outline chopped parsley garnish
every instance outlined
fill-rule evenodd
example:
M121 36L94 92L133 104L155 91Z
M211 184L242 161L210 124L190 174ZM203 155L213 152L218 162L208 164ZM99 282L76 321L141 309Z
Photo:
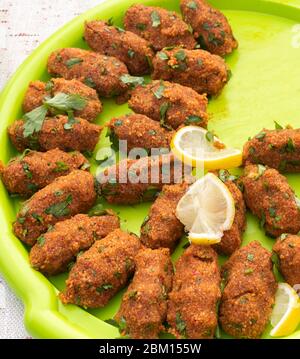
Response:
M70 58L70 59L65 62L67 63L65 63L68 68L69 69L70 69L75 65L83 62L83 59L79 58Z
M289 152L295 152L295 145L292 139L290 138L289 137L286 147L286 151Z
M263 132L259 133L259 134L255 136L255 138L261 141L265 138L266 134L266 132Z
M254 254L250 253L248 253L247 256L247 260L251 262L253 262L254 258Z
M197 5L195 1L190 1L187 5L187 7L193 10L196 10L197 9Z
M185 61L186 57L186 54L184 50L179 50L179 51L175 53L174 57L179 61Z
M102 204L100 203L98 204L91 209L88 214L89 217L96 216L102 216L107 214L107 211L104 209Z
M86 77L84 80L84 84L92 88L96 88L96 84L95 83L91 77Z
M79 123L79 121L75 119L73 112L74 111L68 111L68 119L67 123L65 123L63 127L64 127L65 130L70 130L72 129L74 124Z
M270 217L275 218L276 216L276 209L272 207L270 207L269 210Z
M138 86L139 85L143 85L144 83L144 78L142 77L133 76L126 74L125 74L121 76L120 79L123 83L131 86L132 87Z
M203 64L203 60L199 58L197 61L198 64L201 68Z
M146 29L146 25L143 23L137 23L136 26L137 29L143 31Z
M254 270L251 268L246 268L244 272L246 275L252 274Z
M192 124L199 123L203 121L204 120L200 117L196 115L191 115L187 117L184 123L187 125Z
M52 171L55 172L63 172L69 170L69 167L65 162L61 161L57 161L56 164L56 168Z
M164 94L165 87L162 81L161 82L159 86L156 90L153 91L154 96L158 99L161 99L163 96L163 92Z
M47 91L51 91L54 85L52 81L48 81L45 86L45 90Z
M263 175L266 170L266 167L260 164L256 167L258 167L258 173L255 179L257 180L258 179Z
M204 22L202 26L203 29L207 31L211 30L212 27L209 23L205 22Z
M162 60L164 61L169 59L169 57L165 52L161 51L159 52L158 52L157 56Z
M25 121L23 134L25 138L28 137L41 130L44 121L48 111L48 109L64 112L68 112L74 110L82 110L86 105L86 100L78 94L73 94L57 93L53 98L49 99L49 98L45 99L44 104L38 107L30 112L25 114L23 118Z
M179 333L184 337L186 336L186 324L184 320L182 318L180 313L178 311L176 314L175 324L176 322L176 328Z
M52 205L48 207L45 211L46 214L50 214L58 218L61 217L68 215L70 213L69 206L72 202L73 198L72 199L72 195L68 195L65 201L59 202Z
M22 166L23 170L25 174L28 179L32 179L33 176L31 171L30 170L28 163L23 163Z
M167 112L170 106L171 105L167 102L164 102L160 107L160 125L165 128L169 130L172 130L171 126L170 126L165 123Z
M155 136L156 135L156 131L154 129L150 129L148 132L151 136Z
M98 293L102 293L113 288L113 285L108 283L106 284L104 284L99 287L96 288L96 290Z
M212 132L208 131L207 132L205 136L207 140L207 141L212 142L214 141L214 134Z
M283 125L282 127L278 122L274 121L275 127L275 129L279 130L277 129L283 129Z
M39 215L36 213L32 213L31 216L37 221L42 224L43 222L43 218Z
M135 53L132 49L129 49L128 52L128 57L132 59L134 57Z
M156 11L154 11L151 13L152 27L156 28L157 27L161 24L161 21L159 13Z
M264 212L261 212L261 214L260 227L263 228L266 222L266 217Z
M39 237L38 236L37 241L38 245L41 247L44 245L45 241L45 237L43 235Z

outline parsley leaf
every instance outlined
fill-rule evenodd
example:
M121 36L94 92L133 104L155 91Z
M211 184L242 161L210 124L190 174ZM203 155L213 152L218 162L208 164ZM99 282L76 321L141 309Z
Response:
M61 161L57 161L56 164L56 168L52 171L55 172L63 172L69 170L69 167L65 162Z
M65 64L66 64L66 65L69 69L73 67L73 66L82 62L83 62L83 59L79 58L69 58L71 59L67 60Z
M195 115L191 115L187 117L184 123L187 125L196 123L200 123L204 120L200 117Z
M120 76L120 79L123 83L131 86L132 87L138 86L139 85L143 85L144 83L144 79L143 77L133 76L127 74Z
M185 61L186 57L186 54L184 50L180 50L176 52L174 56L178 61Z
M49 107L58 110L63 111L78 110L82 110L86 105L86 99L85 99L81 96L77 94L73 94L57 93L54 97L45 101L44 104Z
M165 52L161 51L157 53L157 55L160 59L164 61L169 59L169 57Z
M274 121L275 127L275 129L283 129L283 125L282 127L278 122Z
M164 82L161 82L159 87L155 90L153 92L154 96L158 99L161 99L163 96L163 92L164 94L165 87L163 83Z
M159 26L161 23L160 16L158 12L156 11L154 11L151 13L152 27L156 27L155 28Z
M61 217L68 215L70 213L69 206L72 202L73 198L72 199L72 195L68 195L68 196L65 201L59 202L52 205L48 207L45 211L46 214L51 214L56 217L58 218Z
M24 137L26 138L30 136L34 133L40 131L42 127L44 121L48 110L46 106L42 105L43 106L38 107L35 109L24 115L23 118L25 121L23 133Z
M104 284L99 287L96 288L96 290L98 293L102 293L113 288L113 285L108 283L106 284Z
M187 5L187 7L193 10L196 10L197 9L197 5L195 1L190 1Z

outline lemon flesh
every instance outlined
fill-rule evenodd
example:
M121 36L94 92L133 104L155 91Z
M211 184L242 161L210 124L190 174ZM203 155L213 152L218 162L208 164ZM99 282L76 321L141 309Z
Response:
M242 164L242 152L237 149L231 149L225 148L225 146L216 136L212 136L208 131L200 127L194 126L186 126L177 131L171 142L171 149L175 156L184 162L190 164L194 167L198 166L202 166L206 169L210 170L219 169L225 169L237 167Z
M226 186L218 177L211 173L209 173L195 182L181 199L178 204L176 210L176 217L185 225L185 229L189 232L189 240L193 243L206 245L220 242L224 231L230 229L234 220L235 210L234 200L230 192Z

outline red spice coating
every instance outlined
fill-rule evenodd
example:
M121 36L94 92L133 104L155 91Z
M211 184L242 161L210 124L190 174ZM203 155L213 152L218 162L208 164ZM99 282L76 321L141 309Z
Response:
M195 47L196 43L187 25L176 12L167 10L159 7L141 5L140 3L132 6L125 12L124 23L125 29L138 35L149 41L155 50L160 50L165 47L174 46L183 46L189 49L193 49Z
M70 153L63 152L57 148L46 152L42 152L30 151L23 156L14 158L10 160L6 167L0 164L0 173L3 182L10 193L17 194L28 197L38 190L53 182L56 178L66 175L72 171L89 165L89 164L85 157L77 151Z
M127 85L121 81L121 76L128 74L128 71L126 65L114 57L110 57L93 52L77 48L65 48L53 52L48 59L48 72L54 76L59 76L69 80L76 79L95 88L100 96L107 97L112 97L122 94L127 91Z
M104 21L91 21L85 23L85 30L84 37L90 47L95 51L108 56L116 57L126 65L130 74L138 76L142 75L149 74L151 69L150 66L154 53L150 46L150 43L141 37L132 32L123 30L114 26L110 26Z
M22 206L13 225L14 234L21 240L27 244L33 245L41 234L45 232L58 222L69 218L79 213L88 211L93 205L96 199L96 193L94 187L94 177L88 172L79 170L75 170L68 175L57 178L53 182L36 193L27 201Z
M175 48L171 50L164 50L156 54L153 63L154 71L152 75L152 79L159 79L171 81L190 87L200 94L217 95L223 88L229 80L229 70L224 60L217 55L213 55L206 51L202 50L188 50L180 48Z
M163 330L163 322L165 321L167 313L167 297L172 285L172 281L173 267L168 249L141 249L135 258L136 266L136 270L132 281L123 297L121 306L116 316L117 322L122 323L122 327L125 327L121 334L127 334L133 339L157 339L160 331Z
M66 271L69 265L80 251L88 249L95 241L106 237L109 233L118 228L120 224L117 216L112 211L108 211L101 216L90 216L83 214L79 214L67 220L58 223L49 231L43 235L43 240L33 246L30 252L30 263L33 268L47 275L55 275Z
M135 266L135 257L140 248L140 241L135 235L129 234L118 229L116 229L103 239L95 242L88 250L78 257L76 262L70 272L69 277L66 282L66 288L64 292L60 294L60 299L64 304L71 303L91 308L97 308L105 306L112 297L121 289L125 286L134 272Z
M277 285L272 269L271 253L262 247L259 242L254 241L234 253L222 268L222 276L226 283L222 296L219 312L219 320L225 332L237 338L259 338L262 334L268 323L272 310L274 304Z
M157 121L161 121L165 124L175 129L182 125L198 125L205 128L207 127L208 118L207 109L208 101L206 95L201 95L199 94L191 88L166 81L155 80L148 84L143 86L139 86L134 90L132 92L131 97L128 103L130 108L137 113L143 114Z
M227 19L222 12L214 8L204 0L181 0L180 5L184 20L191 25L195 39L199 41L201 45L210 52L217 55L222 56L229 54L238 47L238 43L234 37L230 26Z
M68 116L59 115L55 117L49 117L44 120L41 130L28 137L24 137L24 128L25 120L16 120L8 129L8 133L13 144L17 150L21 152L28 148L29 148L41 151L47 151L53 149L58 148L64 151L76 150L81 152L86 151L93 151L98 141L102 127L95 124L90 123L86 120L80 118L76 118L76 123L72 124L72 128L65 129L64 125L68 123Z

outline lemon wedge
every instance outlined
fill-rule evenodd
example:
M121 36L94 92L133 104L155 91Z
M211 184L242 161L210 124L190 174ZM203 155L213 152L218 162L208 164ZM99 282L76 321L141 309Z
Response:
M214 174L210 173L196 181L189 189L179 202L176 209L176 216L185 226L186 231L189 231L189 239L192 243L204 245L210 245L220 242L224 231L231 228L235 214L235 205L234 200L230 192L224 183Z
M196 126L186 126L176 132L171 142L171 149L175 156L183 162L190 164L194 167L199 166L204 166L204 169L212 170L217 169L225 169L239 167L242 163L242 152L237 149L230 149L225 147L224 143L211 133L203 128Z
M300 322L300 300L298 295L294 289L290 285L286 283L279 283L277 291L275 297L275 305L271 317L271 324L273 328L270 333L271 336L274 337L286 336L293 333L296 329Z

